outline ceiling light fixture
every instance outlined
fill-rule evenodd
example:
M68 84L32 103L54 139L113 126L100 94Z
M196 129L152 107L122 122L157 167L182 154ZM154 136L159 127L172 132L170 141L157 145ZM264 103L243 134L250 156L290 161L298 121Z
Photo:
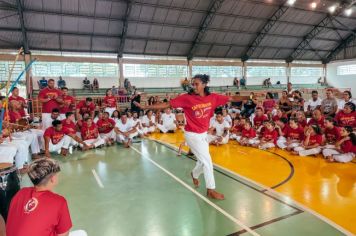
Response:
M287 3L287 4L291 6L295 4L294 3L297 1L295 0L288 0Z
M350 16L351 15L353 11L352 8L348 8L350 9L346 9L344 13L345 13L346 16Z
M330 6L328 9L330 13L334 13L337 7L336 5L332 5L334 6Z
M311 8L314 9L317 7L317 3L316 2L312 2L311 4Z

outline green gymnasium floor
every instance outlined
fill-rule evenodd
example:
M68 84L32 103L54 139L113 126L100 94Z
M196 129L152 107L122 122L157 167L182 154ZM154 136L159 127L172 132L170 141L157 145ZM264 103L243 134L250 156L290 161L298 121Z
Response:
M119 145L111 147L85 152L77 152L66 160L60 157L54 157L61 162L60 184L55 191L65 196L68 201L75 229L85 229L89 236L128 236L132 235L177 236L192 235L196 236L221 235L271 235L306 236L321 235L325 236L346 235L344 233L295 205L291 201L224 170L216 168L215 175L218 189L226 195L226 201L216 201L205 198L204 181L201 177L201 187L194 189L191 181L190 172L195 164L194 160L185 156L178 157L175 151L154 141L144 140L139 143L134 143L132 148L126 149ZM29 185L28 177L24 177L23 186Z

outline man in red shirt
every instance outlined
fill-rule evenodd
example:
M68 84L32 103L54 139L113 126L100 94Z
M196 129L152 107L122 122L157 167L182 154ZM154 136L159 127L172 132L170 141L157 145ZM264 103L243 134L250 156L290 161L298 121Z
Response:
M12 236L65 236L69 235L69 230L73 227L67 202L65 198L53 192L53 190L58 183L58 174L60 171L60 167L54 160L42 158L33 162L29 167L28 176L35 187L26 187L20 190L14 197L11 202L6 228L7 235ZM74 231L73 235L82 236L86 235L85 231L79 230L81 231Z
M289 120L289 125L285 125L285 129L283 132L283 136L280 136L278 140L277 141L277 146L282 149L286 149L289 151L298 146L299 146L304 137L304 131L303 127L299 125L297 119L295 118Z
M53 152L57 152L62 155L66 156L68 152L68 150L71 155L73 146L71 139L72 138L79 143L83 145L87 148L88 148L86 144L74 134L70 133L67 129L63 129L63 127L61 121L57 120L56 120L52 122L52 127L47 128L44 134L45 146L45 156L49 158L51 157L50 153Z
M83 121L85 121L85 125L82 126L81 131L81 136L85 144L90 148L95 148L103 146L105 143L104 139L102 139L99 135L99 133L97 127L90 116ZM81 145L79 146L83 148L83 144L79 144Z
M27 104L26 101L23 97L19 96L19 89L16 87L15 86L12 92L12 94L9 98L9 102L10 102L14 100L18 102L19 102L20 106L21 106L19 112L21 116L21 117L25 117L26 115L25 108L27 108Z
M51 117L51 113L54 108L59 109L60 104L63 102L61 95L61 91L55 88L54 87L54 83L55 84L53 79L49 79L48 82L48 87L45 88L41 90L38 96L39 101L42 103L42 123L43 127L50 127L52 121Z
M185 127L185 138L186 142L198 160L196 165L191 174L192 176L195 187L199 187L199 176L204 173L204 175L207 191L207 196L216 199L224 200L224 195L215 191L215 182L211 157L209 151L209 144L207 141L207 132L209 128L209 122L214 113L214 110L218 107L224 105L229 102L234 102L241 101L243 97L237 96L233 96L233 97L221 95L209 92L209 88L207 85L210 79L208 75L195 75L192 81L192 90L187 94L181 95L167 102L157 104L149 106L143 106L138 103L134 103L142 109L151 109L162 110L169 107L178 108L183 108L187 123Z
M114 128L116 124L114 120L110 118L109 117L109 113L104 111L102 119L100 119L97 121L97 125L99 132L100 137L105 140L105 142L109 145L111 145L115 143L116 135Z
M67 87L63 87L61 88L62 94L62 98L63 102L60 106L59 111L60 109L60 115L59 119L62 120L66 119L66 118L65 114L68 112L73 112L75 104L75 98L69 95L68 94L68 89Z
M89 113L91 118L94 119L95 104L93 102L91 97L87 97L86 99L78 103L76 109L76 119L79 120L79 115L83 116L85 112L86 113Z

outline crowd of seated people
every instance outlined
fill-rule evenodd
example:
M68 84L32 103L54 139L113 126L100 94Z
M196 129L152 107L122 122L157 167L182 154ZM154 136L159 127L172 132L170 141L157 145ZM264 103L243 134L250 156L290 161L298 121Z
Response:
M155 132L168 133L174 133L179 127L184 128L184 115L181 110L143 111L133 103L141 101L141 95L136 90L131 98L131 110L120 111L118 97L113 95L112 89L108 89L105 96L100 104L96 104L90 96L75 104L75 98L69 95L67 87L55 88L53 79L49 79L46 87L40 91L38 98L42 105L42 124L38 127L32 127L23 122L26 115L26 101L18 95L18 88L14 89L9 100L8 122L3 122L3 129L0 141L0 152L8 153L2 162L15 163L19 169L24 169L27 163L43 154L49 158L54 152L65 156L70 155L75 148L85 151L89 149L99 148L105 145L110 146L117 142L128 148L136 137L143 137ZM251 93L248 99L230 104L218 111L211 121L211 126L209 130L209 143L216 145L224 145L233 139L241 144L263 149L278 147L301 156L315 155L321 153L331 161L349 162L353 159L355 151L355 134L356 120L355 103L349 90L343 93L343 99L338 101L334 96L332 88L327 90L325 98L320 98L317 91L313 91L310 100L304 101L302 93L288 85L288 90L284 91L277 101L272 93L267 93L263 101L258 100L256 94ZM161 103L159 96L152 96L148 98L147 104ZM169 101L170 97L167 93L162 102Z

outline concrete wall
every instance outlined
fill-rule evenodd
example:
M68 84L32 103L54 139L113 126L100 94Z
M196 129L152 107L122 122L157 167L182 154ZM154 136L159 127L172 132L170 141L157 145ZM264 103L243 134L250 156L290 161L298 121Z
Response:
M352 93L356 95L356 75L337 75L337 67L343 65L348 65L352 64L356 65L356 59L352 60L346 61L333 62L327 65L327 80L328 84L334 87L339 88L351 88Z

